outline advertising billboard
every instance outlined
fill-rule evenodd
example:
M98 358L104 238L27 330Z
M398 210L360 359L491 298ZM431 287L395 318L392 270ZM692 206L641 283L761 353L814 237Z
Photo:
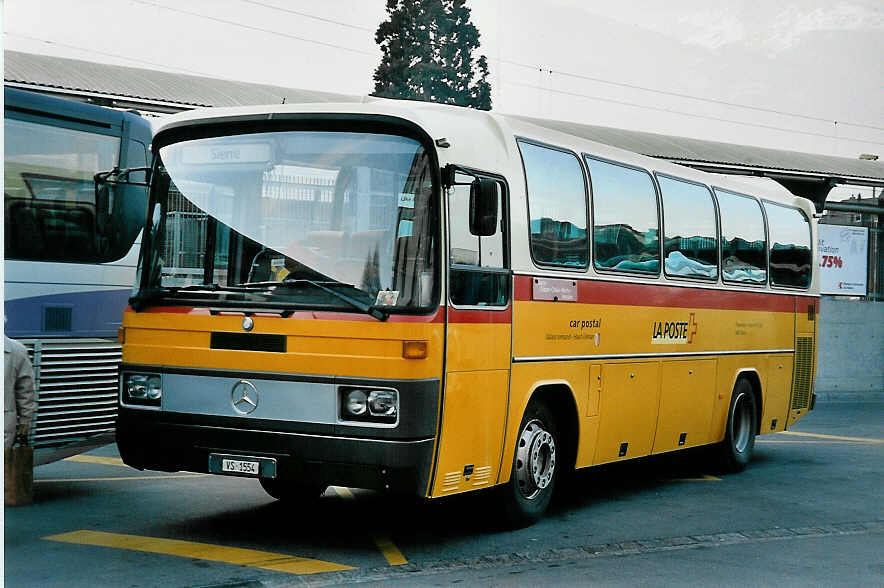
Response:
M867 296L868 229L864 227L820 224L818 233L820 260L820 290L822 294L861 296Z

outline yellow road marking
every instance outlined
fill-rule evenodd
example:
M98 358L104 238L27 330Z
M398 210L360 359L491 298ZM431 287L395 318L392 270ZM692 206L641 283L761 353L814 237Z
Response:
M91 463L105 465L124 467L130 467L124 464L120 458L83 455L76 455L63 460L67 461L85 463Z
M779 439L758 439L755 443L770 444L819 444L821 445L836 444L867 445L873 445L876 443L867 443L852 441L830 440L821 440L807 439L801 440Z
M756 444L760 443L777 444L826 444L833 443L832 441L812 440L800 440L780 439L760 438L756 438ZM849 443L840 441L837 443Z
M388 537L377 535L372 538L374 542L391 566L404 565L408 563L408 561L394 543ZM332 488L339 497L349 500L354 500L355 496L348 488L333 486Z
M884 439L839 436L833 435L800 432L796 431L784 431L778 434L824 439L834 441L855 442L861 443L880 444L884 443Z
M326 572L350 570L355 568L346 565L282 554L246 549L179 540L157 538L83 530L44 537L45 540L129 550L182 557L251 567L300 575Z
M192 478L208 476L210 474L169 474L167 475L107 477L79 478L69 478L37 479L33 483L51 483L74 482L93 482L116 481L145 480L173 479L176 478Z
M706 474L705 474L700 477L692 478L679 478L667 479L664 481L671 482L719 482L723 480L718 477Z
M403 555L393 542L386 537L380 536L376 536L374 539L375 544L381 551L391 566L404 565L408 563L407 559Z

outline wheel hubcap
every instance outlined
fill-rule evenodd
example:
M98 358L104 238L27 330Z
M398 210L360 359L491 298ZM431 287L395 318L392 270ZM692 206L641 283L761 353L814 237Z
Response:
M556 459L556 449L555 442L551 434L543 428L542 423L538 420L531 420L524 428L520 436L517 450L516 469L516 478L520 492L527 499L533 499L551 483L555 471Z

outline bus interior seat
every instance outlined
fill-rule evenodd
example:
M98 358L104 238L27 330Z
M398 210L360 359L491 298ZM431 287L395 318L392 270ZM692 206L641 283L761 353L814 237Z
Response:
M347 232L343 231L321 230L308 232L304 244L321 257L332 259L338 259L342 250L346 250L347 241L349 236Z
M479 265L479 255L478 251L464 248L451 247L450 252L450 260L451 264L470 265L476 266Z
M5 225L5 245L6 257L27 257L38 256L42 253L44 243L41 234L40 228L37 222L37 212L30 202L10 198L7 193L6 198Z
M55 203L39 203L37 216L39 228L47 251L65 252L73 257L88 257L94 249L93 239L95 232L94 214L90 208L82 205L68 206L59 206Z
M377 260L374 255L385 247L389 248L389 230L372 230L351 234L346 242L347 246L343 251L335 266L336 276L344 282L370 287L372 285L364 282L376 281L380 272L380 268L374 267L383 255L379 255Z
M347 252L347 257L352 258L364 258L366 252L370 252L388 246L389 231L385 229L378 229L352 233L350 237Z

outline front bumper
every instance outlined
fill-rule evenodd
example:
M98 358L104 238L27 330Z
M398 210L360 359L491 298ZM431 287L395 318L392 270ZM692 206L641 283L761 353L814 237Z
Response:
M306 483L404 491L425 494L428 482L434 445L434 438L409 440L338 437L327 435L241 428L242 421L238 420L239 428L225 419L176 415L121 408L118 418L116 440L123 461L133 468L163 471L186 471L208 473L209 453L220 453L256 457L269 457L277 459L277 478Z
M276 478L302 483L332 485L426 493L430 475L439 410L439 380L375 380L321 376L230 372L124 364L120 372L160 374L163 379L162 407L120 406L116 428L116 440L123 461L134 468L164 471L187 471L208 473L210 453L276 459ZM335 402L339 388L352 385L398 389L400 414L396 425L382 426L340 420ZM252 414L238 414L231 402L231 387L246 377L262 393Z

